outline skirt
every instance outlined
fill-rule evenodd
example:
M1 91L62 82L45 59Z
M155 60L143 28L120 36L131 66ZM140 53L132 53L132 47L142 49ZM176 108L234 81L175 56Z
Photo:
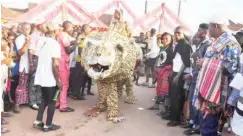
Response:
M17 87L15 95L16 95L15 100L16 104L25 104L29 103L29 92L28 88L29 80L29 74L27 73L21 72L20 75L19 79L19 83Z
M167 94L168 94L169 88L169 79L168 81L169 76L172 72L172 66L170 65L166 66L165 66L161 68L157 68L156 71L157 82L156 93L159 96L163 96Z

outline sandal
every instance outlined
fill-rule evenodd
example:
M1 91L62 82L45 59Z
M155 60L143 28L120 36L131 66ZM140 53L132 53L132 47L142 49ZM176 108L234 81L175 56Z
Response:
M78 98L72 95L69 96L69 97L74 100L78 100Z
M145 82L140 85L142 86L148 86L150 85L146 82Z
M3 117L12 117L13 115L11 113L7 112L2 112L1 115Z
M74 112L75 110L69 107L67 107L63 109L60 109L60 112Z
M1 125L7 125L9 123L4 119L2 117L1 121Z
M149 85L148 88L155 88L155 87L154 83L153 85Z
M1 134L4 134L10 132L10 130L6 128L1 127Z
M15 114L16 113L20 113L20 109L19 105L15 105L13 110Z
M159 107L153 106L149 108L147 109L149 110L159 110Z

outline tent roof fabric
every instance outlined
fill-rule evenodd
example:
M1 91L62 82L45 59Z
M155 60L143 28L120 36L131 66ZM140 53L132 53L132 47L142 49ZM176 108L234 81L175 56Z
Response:
M11 20L23 14L28 11L28 9L18 10L20 9L15 9L7 8L3 6L1 6L1 8L2 18L6 20Z
M62 22L66 20L68 20L76 24L80 25L86 23L90 23L92 20L93 16L89 12L76 2L73 0L48 0L41 3L28 12L22 15L15 19L15 22L26 22L38 24L47 22L51 21L58 22ZM96 19L96 20L92 21L95 22L101 26L103 27L107 26L104 23Z
M233 31L238 31L242 29L243 29L243 24L238 24L240 23L236 24L233 24L228 26L229 29Z

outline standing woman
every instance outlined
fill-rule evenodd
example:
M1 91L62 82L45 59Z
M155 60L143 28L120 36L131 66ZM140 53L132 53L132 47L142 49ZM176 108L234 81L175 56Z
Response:
M156 91L157 99L155 103L152 107L149 108L149 110L159 110L159 106L160 102L164 100L165 97L168 93L169 89L169 85L168 76L171 74L172 70L173 49L172 43L173 45L173 40L172 35L166 32L162 34L161 39L162 46L160 46L160 51L159 56L157 60L156 71L156 76L157 84Z

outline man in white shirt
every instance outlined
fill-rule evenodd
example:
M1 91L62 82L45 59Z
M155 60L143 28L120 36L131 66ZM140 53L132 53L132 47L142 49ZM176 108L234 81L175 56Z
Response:
M145 73L146 77L146 82L142 84L144 85L142 86L148 86L151 88L154 88L155 86L155 82L154 84L155 78L155 65L157 57L159 53L160 49L157 43L156 30L157 29L152 28L150 32L151 33L151 37L149 42L151 49L145 56L146 56L147 60L146 65L146 69ZM152 80L152 85L149 86L149 81L150 72L151 70Z
M45 37L46 28L44 24L40 24L42 25L38 25L36 30L32 32L30 36L31 38L30 42L30 46L28 47L29 59L29 72L30 76L29 89L29 104L32 109L37 110L38 110L39 106L37 105L41 103L41 92L40 88L35 86L34 83L35 74L37 66L38 60L38 59L36 55L37 53L38 55L37 50L38 46L42 46L43 44L42 40L43 41Z
M22 57L20 57L19 69L20 75L19 79L19 83L16 90L16 101L15 99L16 104L14 110L14 112L19 113L20 111L19 105L22 104L27 104L29 101L29 91L28 87L29 75L29 65L28 52L28 48L30 41L30 34L31 28L30 24L26 23L23 23L21 26L22 30L22 34L16 38L15 43L18 51L18 55Z
M62 88L62 86L59 79L59 59L61 56L61 48L59 43L57 42L56 38L57 32L58 34L59 27L57 24L51 23L47 25L48 31L46 34L46 37L43 44L42 45L37 47L37 49L38 63L35 77L34 84L41 87L42 95L42 101L39 108L36 120L34 123L34 128L42 129L45 132L51 131L55 130L60 129L60 126L52 124L53 117L55 112L55 106L56 102L54 98L57 94L57 85L60 91ZM43 119L43 114L45 110L46 107L48 107L47 113L47 117L45 125L42 121Z

